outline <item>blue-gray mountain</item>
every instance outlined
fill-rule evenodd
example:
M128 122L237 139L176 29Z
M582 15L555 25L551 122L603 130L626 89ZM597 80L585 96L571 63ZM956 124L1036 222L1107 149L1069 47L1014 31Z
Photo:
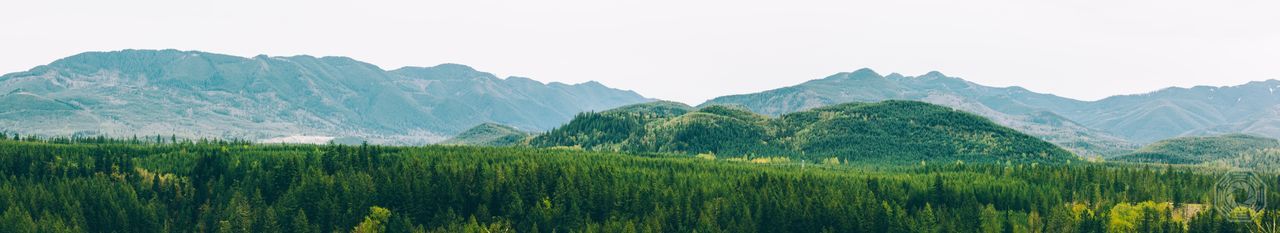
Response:
M725 96L706 101L702 106L720 104L739 105L763 114L776 115L846 102L871 102L892 99L918 100L944 105L982 115L994 121L1055 143L1076 153L1087 156L1124 154L1136 148L1137 144L1179 136L1227 133L1250 133L1280 138L1280 92L1280 81L1270 80L1229 87L1168 88L1148 94L1116 96L1096 101L1083 101L1029 91L1020 87L988 87L934 72L914 77L892 74L883 76L869 69L862 69L854 72L846 72L792 86L757 93Z
M370 64L343 57L314 57L308 56L276 57L260 56L249 58L193 51L163 50L125 50L113 52L89 52L62 59L30 70L0 76L0 130L46 135L101 134L116 136L139 135L176 135L182 137L209 137L261 139L295 135L330 137L357 137L371 142L399 144L435 142L480 123L493 122L528 130L545 130L566 122L579 112L607 109L651 100L633 92L609 88L595 82L571 85L556 83L545 84L522 77L499 78L463 65L447 64L430 67L408 67L387 71Z
M1242 85L1221 87L1199 86L1188 88L1168 88L1146 94L1115 96L1069 108L1063 108L1063 115L1095 128L1107 130L1139 142L1148 142L1181 136L1211 135L1229 133L1247 133L1275 138L1280 136L1280 80L1271 80L1250 82Z

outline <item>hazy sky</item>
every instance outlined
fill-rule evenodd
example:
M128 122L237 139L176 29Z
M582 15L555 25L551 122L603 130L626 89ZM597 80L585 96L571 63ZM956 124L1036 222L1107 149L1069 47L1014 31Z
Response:
M581 1L286 1L74 1L42 0L0 2L0 73L21 71L84 51L107 51L131 48L196 50L244 56L285 55L347 56L389 69L405 66L430 66L442 63L462 63L503 77L521 76L543 81L574 83L596 80L613 87L634 90L646 96L696 104L715 96L755 92L789 85L867 66L884 74L896 72L912 76L935 70L985 85L1003 86L1018 85L1036 91L1089 100L1116 94L1144 93L1168 86L1233 85L1253 80L1280 79L1280 0L1242 1L1096 0L1048 1L1002 0L933 1L654 1L585 0Z

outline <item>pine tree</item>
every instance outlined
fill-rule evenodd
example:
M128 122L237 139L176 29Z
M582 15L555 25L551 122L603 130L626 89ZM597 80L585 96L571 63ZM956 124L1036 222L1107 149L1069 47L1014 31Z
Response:
M298 233L309 233L318 232L308 219L306 212L300 209L294 217L291 224L293 229L293 232Z
M1004 219L1001 229L1002 231L1000 232L1005 233L1014 233L1014 227L1009 213L1006 213Z
M390 217L389 223L387 226L387 232L392 233L408 233L413 232L418 229L413 223L412 218L405 214L392 214Z
M945 207L947 193L946 187L941 175L935 174L933 183L931 187L930 192L932 203L942 203Z
M1076 223L1068 208L1062 207L1049 208L1049 214L1044 228L1050 231L1069 233L1073 232L1077 229Z
M34 233L37 229L37 225L28 212L20 206L10 206L0 217L0 232L9 233Z
M281 227L274 207L269 207L261 212L260 219L256 221L258 224L257 232L282 232L283 230Z
M1002 226L1002 221L1001 214L997 211L994 208L991 204L987 204L981 211L980 216L980 227L983 233L997 233L1001 232Z
M920 211L917 215L916 220L915 228L915 232L939 232L941 231L938 220L933 208L930 204L926 203L926 204Z
M1028 215L1027 219L1027 223L1028 231L1032 233L1039 233L1043 231L1043 222L1038 211L1032 210Z

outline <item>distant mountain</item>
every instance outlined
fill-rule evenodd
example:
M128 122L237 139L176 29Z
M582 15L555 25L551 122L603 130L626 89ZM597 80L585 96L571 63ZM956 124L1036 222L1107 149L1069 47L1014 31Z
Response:
M1270 137L1280 137L1280 80L1268 80L1227 87L1216 87L1200 86L1189 88L1168 88L1147 94L1115 96L1107 98L1074 108L1064 108L1057 112L1071 119L1097 129L1103 129L1136 142L1147 142L1180 136L1206 135L1228 133L1246 133L1262 135Z
M1225 135L1181 137L1158 141L1129 154L1119 156L1109 159L1115 161L1149 163L1203 165L1264 169L1274 170L1280 168L1280 142L1276 139L1243 134L1227 134Z
M633 92L609 88L595 82L571 85L556 83L544 84L527 78L513 77L502 79L463 65L447 64L431 67L408 67L387 71L370 64L343 57L316 57L306 56L276 57L260 56L249 58L193 51L163 50L125 50L121 51L83 53L25 71L0 76L0 129L30 134L63 135L105 134L114 136L175 134L181 137L206 137L262 139L304 135L362 139L377 143L412 144L435 142L480 123L494 122L532 130L545 130L568 121L579 112L606 109L650 100Z
M947 106L983 116L1002 125L1030 134L1059 145L1081 155L1090 156L1120 154L1135 149L1136 145L1104 131L1092 129L1057 113L1064 109L1073 110L1082 108L1091 103L1045 94L1035 93L1019 87L1002 88L985 86L933 72L917 77L911 77L895 74L883 76L869 69L862 69L852 72L840 73L821 79L809 81L798 85L750 94L724 96L707 101L701 105L735 105L745 107L755 112L774 116L818 107L850 102L874 102L886 100L917 100Z
M440 143L446 145L468 145L491 146L509 146L522 144L524 140L531 136L531 134L512 127L493 123L484 123L474 127Z
M738 107L714 105L696 109L676 103L661 102L633 105L597 113L593 112L580 114L567 124L533 138L529 144L540 147L563 146L597 150L638 152L709 153L726 156L779 156L800 159L816 159L839 158L845 160L906 161L935 160L999 161L1006 160L1056 162L1075 159L1070 153L1054 145L997 124L979 116L928 103L909 101L886 101L874 103L846 103L786 114L776 118L760 115Z

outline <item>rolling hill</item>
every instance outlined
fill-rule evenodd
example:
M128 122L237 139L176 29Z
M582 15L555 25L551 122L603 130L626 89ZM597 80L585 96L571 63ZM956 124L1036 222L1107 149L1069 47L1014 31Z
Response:
M676 103L660 102L626 106L613 110L580 114L567 124L532 138L529 145L540 147L578 147L590 150L637 152L708 153L722 156L777 157L814 160L833 158L844 160L902 161L940 160L944 161L967 160L1001 161L1005 160L1057 162L1074 159L1072 154L1052 144L994 123L982 117L945 107L916 101L885 101L874 103L846 103L786 114L776 118L757 114L739 107L713 105L696 109Z
M1215 163L1225 165L1242 164L1239 162L1255 162L1253 157L1275 152L1280 146L1280 142L1275 139L1243 134L1228 134L1226 135L1181 137L1163 140L1148 145L1132 153L1111 158L1116 161L1152 163L1173 164L1204 164Z
M305 56L273 57L262 55L250 58L194 51L162 50L125 50L110 52L88 52L69 57L26 71L0 76L0 106L0 130L39 135L176 135L180 137L235 138L261 140L299 135L355 138L381 144L418 144L436 142L481 123L492 122L535 130L545 130L566 122L579 112L606 109L650 100L633 92L609 88L595 81L581 84L544 83L521 77L500 78L462 65L446 64L430 67L407 67L389 71L347 57L319 57Z
M506 146L519 145L532 134L509 126L492 123L483 123L446 140L439 143L445 145L469 145L492 146Z

